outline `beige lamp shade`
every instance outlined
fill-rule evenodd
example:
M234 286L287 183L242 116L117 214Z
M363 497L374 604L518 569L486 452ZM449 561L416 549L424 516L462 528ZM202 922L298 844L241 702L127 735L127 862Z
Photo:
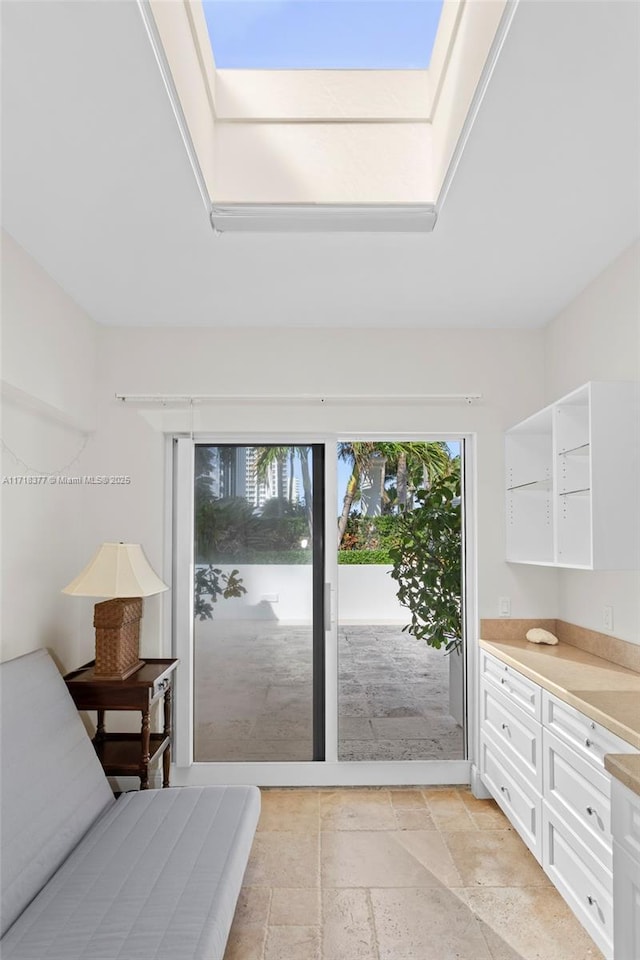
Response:
M150 596L164 591L169 588L156 574L150 565L140 545L129 543L103 543L85 569L70 583L63 589L62 593L78 596L121 598Z

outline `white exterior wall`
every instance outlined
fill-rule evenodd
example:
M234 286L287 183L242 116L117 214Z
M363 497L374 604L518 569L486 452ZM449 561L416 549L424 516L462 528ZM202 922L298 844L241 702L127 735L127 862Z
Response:
M262 564L219 564L225 574L236 568L247 593L239 598L220 599L214 606L213 619L218 620L259 620L283 624L310 623L312 618L312 569L310 565ZM337 599L340 623L382 623L403 625L409 622L409 612L396 600L397 584L390 576L391 567L383 565L345 565L338 566Z
M338 568L338 587L337 600L340 623L380 623L397 624L403 626L410 622L410 613L397 599L398 582L390 577L391 566L379 565L357 565L341 564Z
M640 380L640 243L636 243L621 255L548 325L545 332L546 401L552 402L589 380ZM630 642L640 643L640 571L559 571L559 615L562 619L604 633L603 605L613 605L613 635Z

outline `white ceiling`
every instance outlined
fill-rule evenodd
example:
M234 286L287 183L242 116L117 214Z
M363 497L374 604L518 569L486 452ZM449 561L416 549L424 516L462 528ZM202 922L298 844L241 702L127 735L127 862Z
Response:
M124 325L478 327L526 327L546 323L635 239L640 229L640 107L640 4L623 0L522 0L435 231L425 235L213 235L135 1L99 2L92 0L2 0L3 40L3 225L99 323Z

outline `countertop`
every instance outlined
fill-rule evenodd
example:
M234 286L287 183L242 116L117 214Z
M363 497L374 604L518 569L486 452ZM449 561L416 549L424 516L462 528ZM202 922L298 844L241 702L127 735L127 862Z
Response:
M640 795L640 754L611 754L605 756L605 767L609 773L638 795Z
M594 655L572 645L560 642L556 645L533 644L525 640L494 640L482 638L480 646L527 677L640 750L640 674ZM619 778L631 789L640 794L640 755L630 755L628 764L611 763L613 769L607 768L613 776L623 773Z

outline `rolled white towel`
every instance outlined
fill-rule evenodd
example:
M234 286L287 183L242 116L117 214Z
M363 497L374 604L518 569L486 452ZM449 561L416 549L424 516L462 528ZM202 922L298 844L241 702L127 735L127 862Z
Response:
M547 630L540 628L532 628L526 632L526 639L531 642L536 643L540 643L554 645L559 643L558 638Z

